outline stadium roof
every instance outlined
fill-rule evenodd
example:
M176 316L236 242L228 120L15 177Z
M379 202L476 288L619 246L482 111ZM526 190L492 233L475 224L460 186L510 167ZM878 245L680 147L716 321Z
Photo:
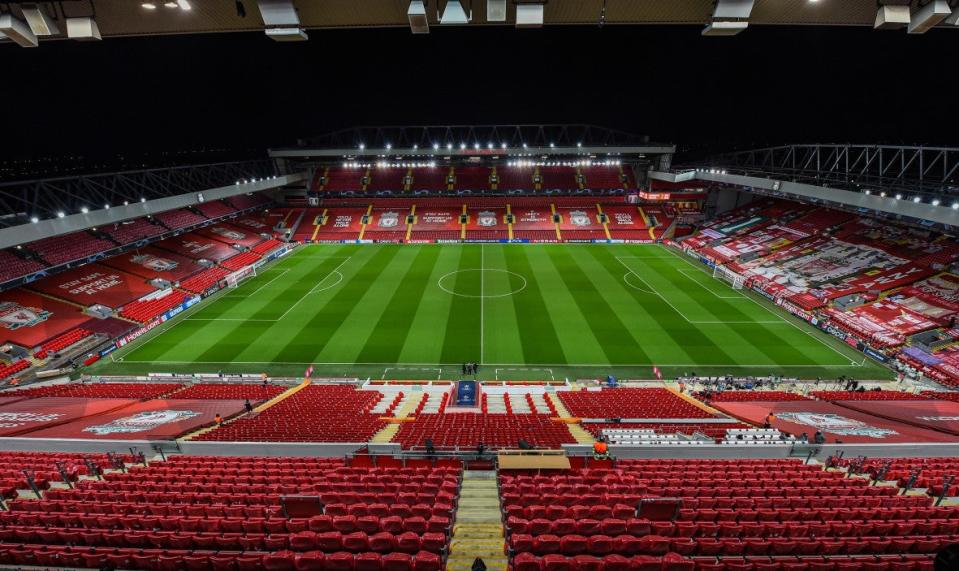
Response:
M67 36L63 18L94 18L102 36L139 36L250 31L262 31L270 26L264 23L262 6L271 5L279 13L295 11L299 27L305 29L383 27L410 27L409 0L354 0L332 1L306 0L179 0L180 6L188 6L189 10L165 7L166 1L142 2L138 0L68 0L60 2L40 2L58 29L48 37L61 38ZM516 4L543 5L543 25L654 24L703 25L713 21L718 12L716 0L498 0L505 8L505 21L491 22L487 20L487 3L494 0L459 0L471 17L470 25L516 25ZM718 4L736 12L750 6L745 19L751 25L873 26L877 18L877 0L728 0L719 0ZM425 0L425 16L430 26L440 26L439 15L445 9L447 0ZM13 17L25 19L20 3L3 3ZM909 4L909 0L880 0L879 4L894 5ZM939 26L954 27L954 16ZM155 7L149 10L144 3Z

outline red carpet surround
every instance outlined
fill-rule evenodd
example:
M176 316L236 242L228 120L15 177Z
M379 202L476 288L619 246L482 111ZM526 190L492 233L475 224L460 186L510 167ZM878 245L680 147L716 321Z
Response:
M758 402L736 402L714 403L715 408L747 422L762 425L767 415L772 412L776 417L772 424L773 428L798 436L805 431L811 439L817 430L822 430L830 444L838 440L844 443L893 443L916 442L955 442L959 440L956 436L888 419L879 418L859 411L820 401L793 401L781 402L762 401ZM897 401L857 401L857 406L865 405L871 407Z
M32 431L51 427L88 417L114 411L138 402L130 399L84 399L51 397L23 400L0 406L0 436L19 436Z
M837 401L836 404L857 411L903 423L932 429L959 436L959 403L948 401L932 400L922 401Z
M226 419L243 411L244 400L184 400L172 399L137 402L121 409L90 417L77 418L71 422L55 425L25 434L26 437L47 438L90 439L141 439L162 440L171 439L213 423L216 413Z

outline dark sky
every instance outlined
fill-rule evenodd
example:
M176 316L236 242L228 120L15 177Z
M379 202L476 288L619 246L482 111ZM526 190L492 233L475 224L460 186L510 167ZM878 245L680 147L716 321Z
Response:
M310 31L310 42L278 44L257 33L104 40L96 43L44 42L37 50L0 45L4 134L0 150L5 157L71 154L94 155L203 148L256 149L293 143L297 138L359 124L591 123L624 129L699 151L789 142L957 143L955 56L959 32L936 30L920 37L860 28L792 28L754 27L733 38L704 38L692 27L606 27L523 29L504 28L434 28L428 36L412 36L408 29Z

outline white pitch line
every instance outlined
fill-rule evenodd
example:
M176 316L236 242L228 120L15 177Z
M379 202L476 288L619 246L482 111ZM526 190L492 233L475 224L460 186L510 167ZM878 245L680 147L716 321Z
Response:
M436 371L437 375L436 379L440 380L442 373L442 368L434 367L386 367L382 376L381 375L381 380L385 380L388 372L391 370L402 370L425 371ZM393 379L402 381L403 379Z
M852 361L853 358L840 351L835 347L815 335L811 332L806 330L787 319L778 313L767 307L763 304L749 296L743 295L747 299L778 318L783 322L788 324L805 334L809 336L824 346L828 348L845 359ZM667 247L665 247L667 252L685 262L700 271L705 272L690 261L679 255L673 252Z
M252 292L247 295L230 295L224 296L224 299L239 298L244 299L249 297L257 293L264 288L271 284L291 270L289 268L285 268L275 277L269 281L261 285Z
M495 374L495 379L499 381L499 371L545 371L549 373L551 381L556 379L551 368L522 367L508 367L506 368L496 368L494 372Z
M690 324L699 325L738 325L761 324L767 325L782 324L781 320L767 321L756 321L758 320L742 321L710 320L691 320L670 301L663 295L656 290L649 282L644 279L617 256L616 259L626 268L629 273L637 278L649 288L651 293L657 296L672 308L676 313ZM642 289L631 286L637 289Z
M695 363L688 362L675 364L652 362L646 363L615 364L603 363L572 364L564 363L489 363L485 366L502 365L501 369L512 366L519 367L526 365L530 368L546 367L559 368L595 368L599 367L608 368L625 368L648 367L654 365L662 367L707 367L735 369L740 368L765 368L769 369L788 368L842 368L852 366L862 366L858 364L843 365L804 364L798 365L768 364L739 364L725 363L717 364ZM443 367L457 367L461 364L447 363L386 363L356 362L290 362L268 361L230 361L226 362L210 361L165 361L155 360L141 361L125 360L126 363L154 364L222 364L229 365L233 364L254 365L307 365L311 364L319 366L369 366L390 365L423 366L433 365Z
M741 294L725 296L717 293L696 279L685 273L693 271L683 268L681 268L676 271L684 276L715 296L720 299L733 300L748 299L746 296ZM701 272L697 272L697 274L701 274Z
M480 276L481 284L480 301L481 305L480 328L480 355L479 364L484 365L484 351L485 323L485 273L484 269L485 253L484 245L481 242L481 261Z
M308 296L313 293L319 286L335 273L353 257L351 256L347 257L321 280L318 282L298 300L287 309L276 321L280 321L284 318L300 303Z

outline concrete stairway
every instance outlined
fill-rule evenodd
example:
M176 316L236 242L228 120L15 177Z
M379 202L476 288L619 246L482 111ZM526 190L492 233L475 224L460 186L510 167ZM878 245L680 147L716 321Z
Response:
M413 393L412 395L408 395L400 405L394 412L394 418L406 418L414 411L421 401L423 397L422 393ZM372 437L370 443L390 443L400 429L401 423L395 422L391 422Z
M590 433L578 424L568 424L567 426L571 434L578 444L593 444L595 440L591 433ZM545 394L543 399L549 399L555 406L558 416L562 418L570 418L571 414L560 399L554 394Z
M477 557L481 558L487 566L488 571L505 571L508 563L506 555L502 515L496 482L496 471L475 471L467 470L464 474L463 484L460 495L447 566L447 571L468 571Z

